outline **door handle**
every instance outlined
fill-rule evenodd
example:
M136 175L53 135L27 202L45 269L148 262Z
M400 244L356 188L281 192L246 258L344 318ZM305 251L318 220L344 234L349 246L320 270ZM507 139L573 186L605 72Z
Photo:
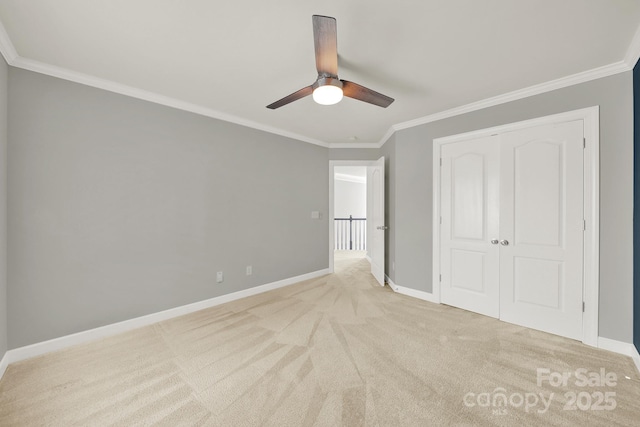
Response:
M388 228L388 226L377 226L376 228L379 230L387 230Z
M508 240L504 240L504 239L500 241L500 244L504 246L508 246L509 244Z
M500 242L499 241L498 239L492 239L490 242L491 244L496 245Z

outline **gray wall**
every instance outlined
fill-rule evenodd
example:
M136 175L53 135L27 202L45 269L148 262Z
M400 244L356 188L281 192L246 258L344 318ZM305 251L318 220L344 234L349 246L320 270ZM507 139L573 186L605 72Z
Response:
M9 290L8 331L10 349L310 272L328 268L328 149L30 72L13 68L9 72L9 140L8 198ZM224 271L225 282L215 284L216 271ZM323 213L321 221L310 219L314 209ZM245 276L246 265L253 265L253 276Z
M7 350L7 282L7 173L7 116L8 84L8 65L0 55L0 358L2 358Z
M395 284L431 293L432 255L432 141L436 138L592 106L600 105L601 182L600 187L600 315L599 336L631 343L632 335L633 213L633 121L632 72L624 73L585 83L397 132L395 136L395 167L391 163L391 173L395 180L395 219L391 227L395 227Z
M329 150L329 160L361 160L365 161L372 160L376 160L380 158L379 149L375 148L374 149L364 148L348 148L338 149L334 148Z

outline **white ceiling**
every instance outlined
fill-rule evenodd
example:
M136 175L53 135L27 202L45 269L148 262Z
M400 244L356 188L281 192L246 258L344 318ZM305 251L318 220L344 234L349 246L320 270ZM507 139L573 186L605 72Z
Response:
M348 143L379 143L392 126L546 82L603 67L590 75L605 75L629 68L629 54L640 42L634 38L640 22L640 1L627 0L328 0L320 2L293 0L268 1L154 0L3 0L0 4L0 19L8 34L0 34L0 50L11 64L149 99L314 142L335 144ZM397 99L387 110L347 98L336 106L319 106L309 97L276 110L266 110L265 105L314 82L316 77L311 20L312 13L336 17L338 28L339 75Z

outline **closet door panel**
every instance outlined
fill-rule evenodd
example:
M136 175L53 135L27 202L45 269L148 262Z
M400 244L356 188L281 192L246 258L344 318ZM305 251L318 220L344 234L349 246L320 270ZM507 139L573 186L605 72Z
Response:
M560 124L544 126L503 134L501 146L500 237L502 242L500 250L500 318L509 322L577 339L582 337L583 241L583 128L582 120Z
M441 231L441 299L443 303L498 318L499 290L498 246L490 241L498 238L499 192L499 142L497 137L487 137L467 141L445 144L441 150L441 212L442 216Z

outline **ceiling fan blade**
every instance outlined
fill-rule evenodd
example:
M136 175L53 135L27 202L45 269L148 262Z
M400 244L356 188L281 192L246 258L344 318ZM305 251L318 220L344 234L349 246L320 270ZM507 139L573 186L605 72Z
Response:
M295 101L312 94L313 92L313 86L308 86L301 89L267 106L267 108L272 109L276 109Z
M315 48L316 66L319 76L332 77L337 77L338 69L337 40L337 26L335 18L318 15L312 15L313 22L314 44Z
M348 97L372 104L385 108L395 101L394 99L355 83L344 80L341 80L343 84L343 94Z

